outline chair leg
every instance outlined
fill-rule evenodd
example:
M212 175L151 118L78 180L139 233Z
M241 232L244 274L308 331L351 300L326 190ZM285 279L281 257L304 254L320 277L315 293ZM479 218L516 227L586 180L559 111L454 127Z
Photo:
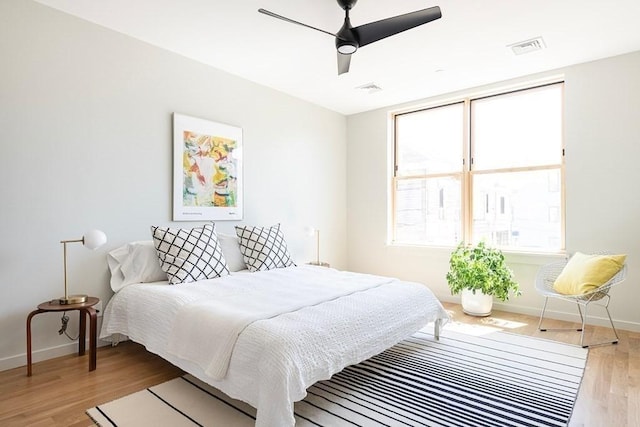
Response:
M542 332L551 331L573 330L578 331L582 331L582 329L570 328L542 328L542 324L544 316L547 306L549 298L550 297L545 297L545 300L541 314L538 325L538 330ZM578 309L581 317L582 319L582 313L580 310L580 308L578 304Z
M544 316L544 312L545 313L548 301L548 297L545 297L544 305L543 306L539 321L537 329L540 331L547 331L547 329L542 329L541 327Z
M582 328L577 330L578 331L584 332L585 321L586 315L586 305L585 308L585 313L584 317L579 303L576 303L581 320Z
M578 308L581 314L582 320L582 328L580 329L581 333L580 343L581 347L585 348L589 347L584 345L585 321L586 323L587 311L588 307L589 306L585 305L585 309L584 316L582 316L582 311L580 310L580 306L578 303Z
M610 313L608 309L608 302L606 307L605 305L604 307L607 314L613 331L616 339L611 343L613 344L617 344L619 340L619 336L618 335L615 327L611 317Z
M609 300L608 299L606 305L601 305L605 310L611 325L612 330L615 336L615 340L611 341L605 341L597 343L584 344L584 330L587 312L588 305L585 305L585 310L583 322L583 332L582 330L580 345L584 348L588 348L594 346L604 345L611 344L618 344L619 338L608 309Z

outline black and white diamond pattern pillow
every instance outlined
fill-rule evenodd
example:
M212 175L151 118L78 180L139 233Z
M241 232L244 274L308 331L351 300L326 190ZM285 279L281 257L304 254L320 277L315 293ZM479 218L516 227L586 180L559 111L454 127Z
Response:
M217 240L214 224L208 224L201 227L189 229L160 227L152 226L151 228L154 244L160 260L162 270L166 272L170 283L174 284L191 282L219 277L229 274L223 254Z
M283 233L279 230L280 224L269 227L235 226L236 232L239 239L240 249L243 255L244 260L249 270L253 272L293 266L294 264L289 254Z

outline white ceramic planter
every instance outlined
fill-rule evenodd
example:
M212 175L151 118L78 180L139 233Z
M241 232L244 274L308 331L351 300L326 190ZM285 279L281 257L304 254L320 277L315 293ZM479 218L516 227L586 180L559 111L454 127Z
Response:
M461 292L461 302L464 313L475 316L489 316L491 313L493 301L493 297L491 295L487 295L476 289L475 294L470 290L466 289Z

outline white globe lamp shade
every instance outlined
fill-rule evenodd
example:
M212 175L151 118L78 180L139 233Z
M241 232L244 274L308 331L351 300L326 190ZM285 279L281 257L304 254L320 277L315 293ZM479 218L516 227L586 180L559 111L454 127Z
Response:
M104 232L100 230L94 229L85 233L83 237L83 243L85 247L92 250L97 248L103 245L107 242L107 238Z

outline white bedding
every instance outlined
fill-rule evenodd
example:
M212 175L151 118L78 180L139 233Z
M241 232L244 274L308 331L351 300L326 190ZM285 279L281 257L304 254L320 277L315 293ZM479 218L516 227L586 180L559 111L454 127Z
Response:
M389 283L392 279L384 277L325 270L331 274L322 276L328 280L318 283L318 270L313 268L298 268L296 269L275 269L260 275L250 274L241 274L234 277L227 276L219 278L216 285L221 291L215 298L189 303L181 307L176 316L176 320L170 334L167 351L174 356L196 363L211 379L220 380L225 377L233 349L240 334L249 324L325 302L347 295ZM212 328L193 328L199 324L216 326ZM228 283L232 289L225 289ZM196 346L190 345L195 342L200 343Z
M294 426L293 402L303 399L309 386L320 380L327 379L346 366L365 360L400 341L431 321L447 321L448 315L426 286L383 277L344 272L322 267L302 266L261 272L237 274L189 284L169 285L165 282L141 284L126 287L115 295L105 309L101 338L105 339L116 333L124 334L188 372L235 398L245 401L257 409L256 426ZM210 349L213 354L219 353L211 336L229 340L229 333L233 336L229 363L224 362L226 375L207 375L208 368L219 362L206 357ZM242 300L260 307L261 316L246 313L242 322L223 320L232 311L242 310ZM210 320L203 322L197 315L205 305L211 309L223 307L219 302L232 300L234 308L218 314L203 314ZM256 298L265 298L267 288L284 297L287 303L271 305L254 304ZM302 306L289 297L295 294L302 295ZM225 322L233 325L224 332L220 329Z

